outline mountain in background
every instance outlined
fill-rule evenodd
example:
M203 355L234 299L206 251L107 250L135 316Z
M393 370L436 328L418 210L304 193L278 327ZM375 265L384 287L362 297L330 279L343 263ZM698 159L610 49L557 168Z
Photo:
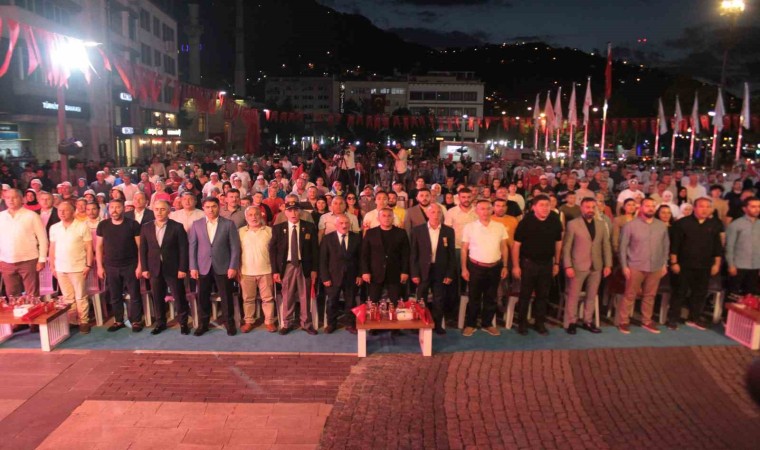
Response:
M421 74L431 70L446 71L474 71L486 84L486 115L496 115L506 110L509 115L531 115L526 107L533 106L536 94L541 93L543 107L546 92L551 89L553 98L561 85L565 99L569 98L572 83L577 83L579 107L582 101L587 77L592 77L594 106L600 106L604 85L605 55L568 48L555 48L541 42L521 42L490 46L470 39L466 49L435 49L437 43L430 41L428 46L410 43L393 33L379 29L363 16L337 12L312 0L259 0L255 2L244 2L247 85L247 95L263 101L264 76L334 76L339 79L380 78L404 74ZM610 115L614 117L654 117L658 98L662 95L668 115L672 113L674 97L679 94L683 111L689 111L695 90L699 92L702 111L710 108L716 98L716 88L704 82L623 60L616 60L613 70L613 96L610 102ZM234 40L235 1L199 1L204 29L202 57L203 85L232 92L234 74ZM178 9L181 43L187 42L181 33L188 12L180 5ZM742 102L728 95L726 107L731 112L737 112ZM180 71L187 74L187 53L181 53ZM415 39L424 42L424 35Z

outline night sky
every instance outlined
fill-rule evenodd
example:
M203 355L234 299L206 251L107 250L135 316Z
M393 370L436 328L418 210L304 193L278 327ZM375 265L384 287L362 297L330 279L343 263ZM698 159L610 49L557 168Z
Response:
M611 41L614 46L661 54L666 60L679 55L677 50L667 42L682 37L685 27L721 21L717 10L719 0L404 0L317 0L321 3L343 12L357 13L365 16L381 29L406 29L398 33L407 38L420 37L414 40L457 44L477 41L495 43L518 40L534 41L539 40L557 46L575 47L588 51L605 48L606 42ZM755 0L749 0L745 17L751 17L756 9ZM637 43L639 38L648 38L646 43ZM451 32L459 32L464 34L441 36Z

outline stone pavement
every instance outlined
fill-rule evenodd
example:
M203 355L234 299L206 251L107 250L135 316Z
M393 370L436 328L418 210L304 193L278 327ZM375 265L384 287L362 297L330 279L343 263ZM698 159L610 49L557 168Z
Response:
M152 448L351 449L355 448L448 449L592 448L596 449L651 448L756 448L760 438L760 411L744 392L743 379L747 364L759 354L740 347L684 347L662 348L453 353L424 358L414 354L374 355L364 359L339 355L286 355L191 353L61 351L45 354L35 351L0 351L0 449L67 448L145 449Z

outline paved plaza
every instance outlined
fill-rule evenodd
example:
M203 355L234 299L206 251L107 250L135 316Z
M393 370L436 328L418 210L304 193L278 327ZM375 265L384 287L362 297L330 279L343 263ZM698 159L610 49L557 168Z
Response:
M439 354L427 359L415 354L376 354L364 359L336 354L260 354L62 350L47 354L29 350L0 350L0 448L17 450L38 448L171 449L334 449L399 448L403 449L638 448L755 448L760 438L760 409L752 403L744 389L744 371L756 353L737 346L628 348L494 352L474 351Z

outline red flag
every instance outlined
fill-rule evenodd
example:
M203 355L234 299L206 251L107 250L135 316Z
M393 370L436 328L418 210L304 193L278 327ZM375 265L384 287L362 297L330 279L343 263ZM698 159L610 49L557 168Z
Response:
M609 99L611 97L612 89L612 62L611 47L611 43L608 43L608 49L607 62L605 72L605 99Z
M24 36L27 46L27 50L29 61L29 65L27 75L31 75L37 68L40 64L42 60L38 46L32 30L31 26L27 25L23 25ZM106 67L110 72L110 63Z
M16 45L20 30L20 26L18 22L12 19L8 19L8 24L9 44L7 53L6 53L4 62L0 66L0 77L4 76L8 69L10 64L14 49ZM2 30L2 22L0 18L0 33Z

